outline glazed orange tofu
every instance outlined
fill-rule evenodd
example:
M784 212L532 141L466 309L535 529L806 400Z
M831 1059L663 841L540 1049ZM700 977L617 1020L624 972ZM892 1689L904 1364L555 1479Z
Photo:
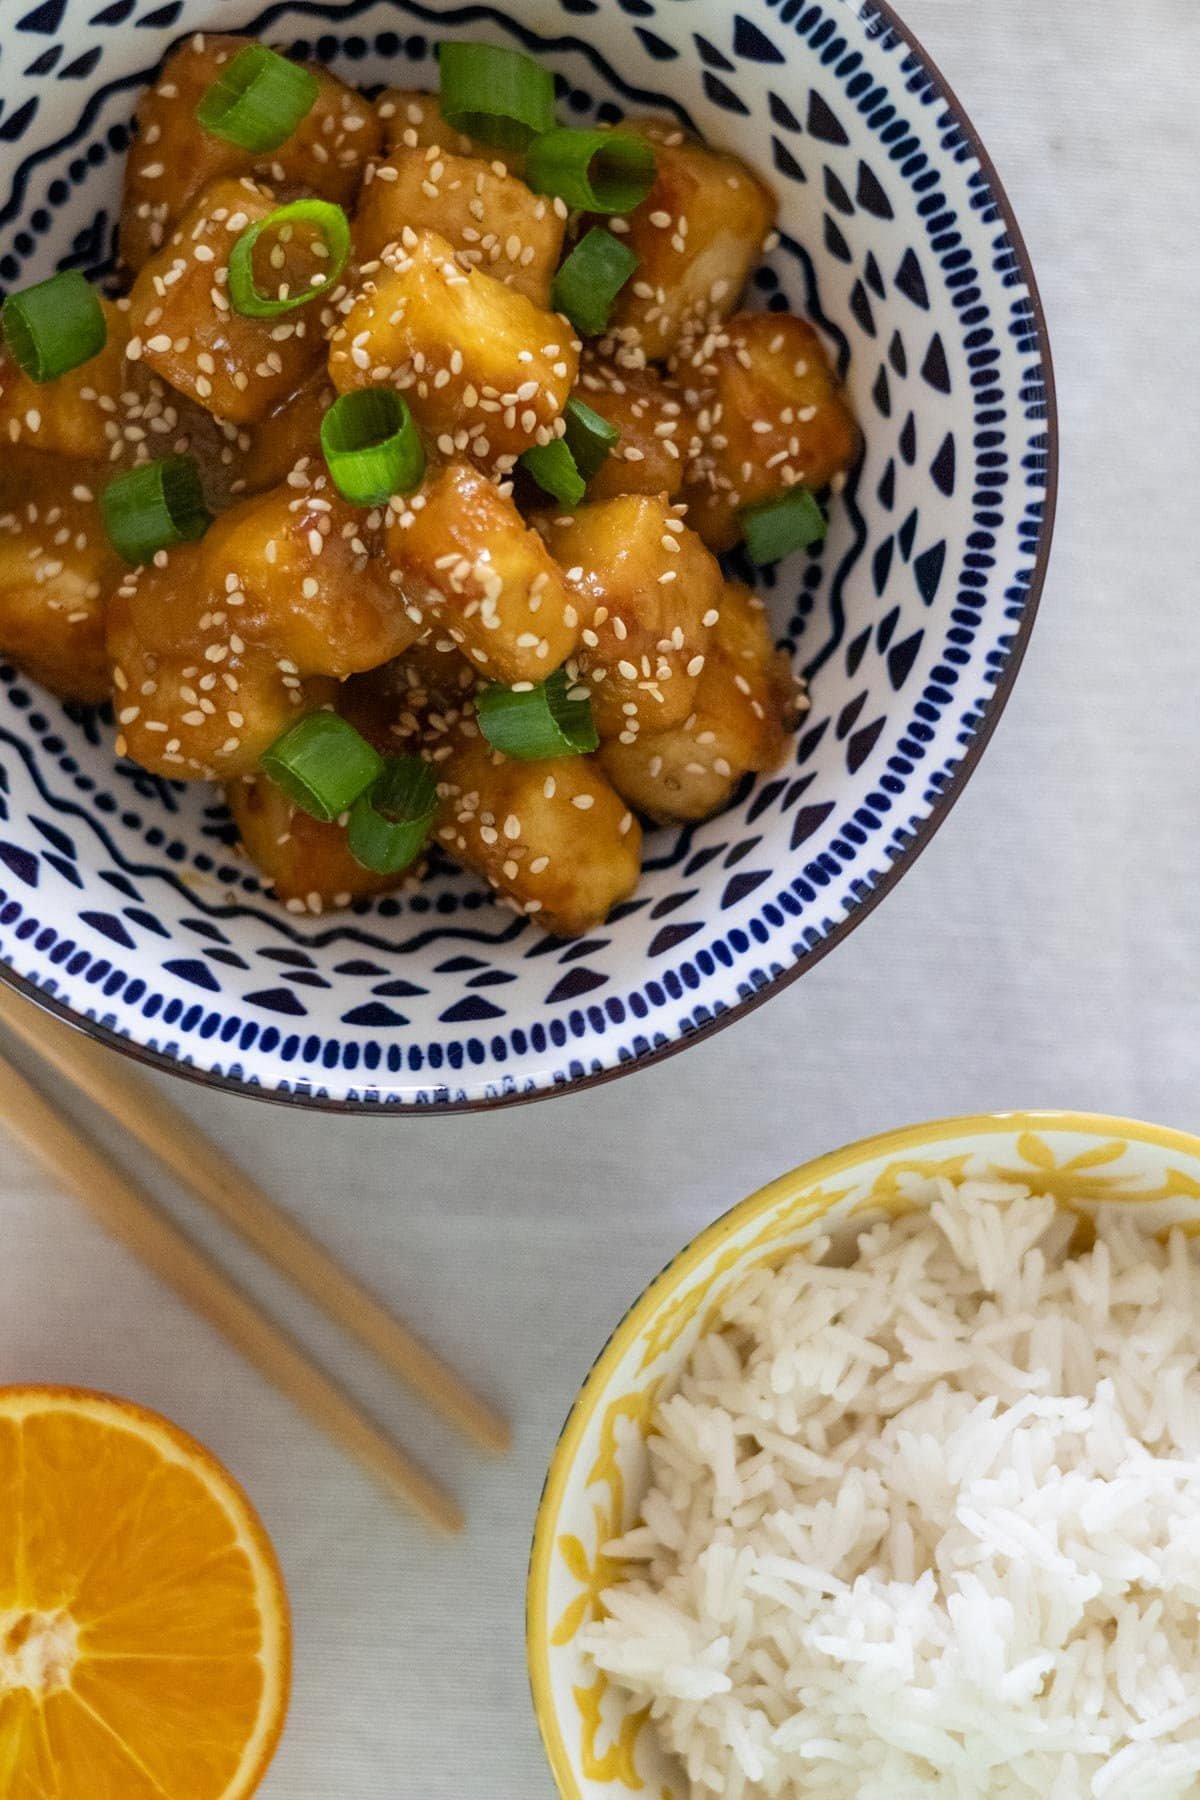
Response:
M376 114L382 128L385 148L389 154L406 149L425 149L437 145L455 156L475 156L506 167L520 169L523 159L519 153L486 144L452 128L441 115L439 95L417 90L388 89L382 93L376 103Z
M283 485L232 508L211 526L203 542L205 575L215 608L237 600L228 622L240 640L264 645L302 676L322 675L338 678L373 668L399 655L427 629L424 615L391 581L381 553L377 515L364 514L340 498L320 463L308 468L302 463Z
M339 823L322 823L296 808L276 784L261 772L239 778L226 786L226 800L246 852L290 911L319 914L330 907L345 908L356 898L388 892L412 877L411 868L389 876L370 872L350 854L346 832Z
M465 455L488 471L505 472L530 445L551 441L576 377L579 345L565 319L534 304L528 297L478 269L464 268L445 239L432 232L407 230L399 246L388 248L330 342L329 371L339 392L385 383L403 392L415 420L442 456Z
M381 876L355 861L346 822L312 819L262 770L262 758L299 719L334 710L385 758L417 754L433 766L439 792L433 842L522 915L561 937L590 932L636 888L644 817L697 820L727 804L743 775L777 765L802 702L750 590L725 581L714 554L738 541L745 506L833 482L857 454L858 430L813 329L786 315L747 316L736 309L774 221L775 197L755 171L660 119L629 124L655 151L650 193L624 216L593 218L525 181L526 152L495 149L448 124L439 96L394 88L375 100L313 66L311 79L251 39L201 34L182 41L140 100L119 225L129 293L103 306L108 341L90 361L58 375L71 341L30 353L80 295L77 278L19 303L12 343L49 380L39 385L0 347L0 651L65 698L114 703L118 752L159 777L221 783L246 850L285 907L312 915L406 885L427 866ZM638 265L586 348L555 296L596 327L606 315L555 277L595 222L632 249ZM558 703L535 688L557 673L571 701L587 692L599 749L523 762L487 743ZM515 60L476 44L485 96L461 94L463 118L482 131ZM548 126L554 117L553 83L536 66L523 71ZM293 133L274 151L247 149L220 133L267 143L291 121ZM404 396L405 409L364 404L362 391ZM603 454L581 407L613 427ZM557 186L550 145L530 179ZM130 472L168 455L187 460L155 475Z
M44 471L32 467L8 468L0 488L0 654L15 659L31 676L62 698L92 703L107 700L110 690L104 623L107 599L120 580L124 569L108 543L94 495L98 483L82 464L72 485L47 458Z
M666 359L684 339L734 311L775 221L775 198L765 184L737 156L702 145L669 122L650 120L621 126L647 138L655 145L656 179L646 199L616 227L624 242L642 262L617 298L608 333L623 358Z
M118 313L119 326L102 352L78 369L43 385L33 384L0 354L0 439L7 425L8 444L30 451L49 468L60 456L70 463L87 462L95 469L97 491L122 469L170 454L189 454L196 459L208 505L219 508L244 489L250 440L239 427L206 413L140 363L125 360L126 318Z
M579 606L583 627L577 661L580 673L591 688L593 715L601 737L631 737L640 730L661 730L684 721L690 710L720 602L722 580L718 563L661 497L634 495L585 504L573 515L541 518L538 525Z
M269 183L284 199L312 193L346 206L353 204L367 160L379 152L383 132L369 101L318 65L308 65L319 82L316 102L291 137L273 153L252 153L206 130L195 117L196 107L226 65L247 46L244 37L195 35L167 61L159 78L139 99L137 133L127 161L120 227L121 255L135 272L159 249L202 188L222 177L255 176Z
M451 245L463 265L477 267L521 292L541 308L549 307L552 279L561 255L568 210L562 201L534 194L520 177L508 173L503 164L451 154L436 147L398 150L387 160L369 168L355 219L356 252L364 264L401 239L404 228L435 231Z
M103 461L109 457L129 404L130 373L124 354L130 331L126 309L101 299L107 327L106 343L97 355L51 382L36 383L18 366L5 346L0 345L0 441L66 457Z
M619 431L620 438L589 483L588 498L596 500L631 493L659 494L674 499L682 489L687 458L695 453L693 418L676 383L655 367L625 368L585 352L581 365L578 397Z
M772 770L781 762L802 701L788 657L774 648L764 607L744 585L732 582L725 585L718 621L688 719L671 730L659 733L643 732L633 742L610 741L602 744L598 757L609 779L624 798L646 816L659 821L699 820L721 810L746 772Z
M639 876L641 835L637 822L592 757L569 756L528 763L506 758L464 728L452 752L436 762L441 798L436 839L453 858L478 872L517 909L557 936L578 936L602 922L616 904L631 893Z
M110 599L107 616L107 647L112 668L118 751L151 772L180 779L225 779L253 771L263 752L303 713L330 702L336 690L332 681L303 681L288 658L242 637L235 624L242 597L235 593L214 596L210 589L205 544L182 544L150 564L127 574Z
M315 368L303 384L254 426L248 438L251 453L246 458L244 477L248 492L260 492L282 483L303 457L320 461L320 421L337 396L322 362Z
M280 318L248 316L234 310L229 297L229 258L240 234L276 211L275 196L246 179L224 179L201 192L166 245L142 269L131 293L129 357L146 365L208 412L242 425L260 421L296 390L324 355L323 303L318 299ZM296 227L284 245L281 234L264 233L255 247L255 275L260 291L271 294L289 284L293 292L309 287L322 272L321 239L308 227Z
M527 526L510 498L471 465L455 461L433 476L416 496L390 504L386 548L396 583L410 604L440 626L484 677L506 683L542 680L569 657L580 640L580 609L567 590L561 572L537 532Z
M796 484L819 490L851 466L859 448L859 430L813 326L791 314L740 314L706 335L680 369L680 380L697 412L699 430L685 490L689 521L715 550L729 549L739 538L738 508L775 498Z
M300 712L326 703L336 691L331 681L396 657L423 629L388 577L368 524L329 489L325 475L300 472L283 488L241 503L218 519L199 544L178 546L125 578L109 606L108 633L118 720L129 755L146 768L186 778L224 778L247 772Z

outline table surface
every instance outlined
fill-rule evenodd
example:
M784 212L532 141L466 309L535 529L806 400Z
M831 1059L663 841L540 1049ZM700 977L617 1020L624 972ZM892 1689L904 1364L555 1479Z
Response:
M165 1412L210 1444L250 1489L279 1548L295 1607L296 1667L292 1718L262 1800L550 1800L552 1789L526 1696L522 1597L530 1530L545 1467L567 1407L613 1321L677 1247L737 1198L812 1155L885 1128L946 1114L1017 1107L1062 1107L1128 1114L1200 1130L1194 976L1200 961L1194 675L1175 633L1195 643L1195 473L1200 467L1200 408L1181 403L1197 352L1194 230L1200 7L1195 0L1138 0L1136 34L1113 0L903 0L902 11L963 100L995 158L1029 243L1050 322L1062 416L1063 482L1053 563L1029 657L995 741L947 825L891 898L840 950L754 1016L661 1066L579 1097L484 1117L388 1122L304 1116L161 1081L171 1096L513 1416L516 1449L499 1465L467 1451L211 1226L166 1199L457 1492L470 1513L469 1536L444 1546L393 1509L208 1329L91 1224L22 1156L0 1139L0 1381L69 1381L124 1393Z

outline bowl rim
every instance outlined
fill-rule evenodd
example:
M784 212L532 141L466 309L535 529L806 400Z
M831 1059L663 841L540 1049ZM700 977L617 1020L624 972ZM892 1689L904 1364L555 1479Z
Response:
M1056 519L1059 472L1059 418L1055 372L1047 320L1030 255L1006 189L974 123L936 62L887 0L870 0L870 10L905 42L918 59L975 156L999 210L1031 308L1037 335L1045 395L1046 468L1043 512L1028 589L1004 668L994 687L986 715L928 816L913 829L906 855L892 863L867 896L823 937L820 943L753 992L695 1028L627 1060L575 1078L522 1090L418 1104L395 1093L341 1097L259 1083L200 1067L133 1040L109 1026L70 1007L0 960L0 980L58 1019L142 1065L216 1091L303 1110L348 1115L404 1117L480 1113L577 1094L663 1062L746 1017L804 976L847 938L891 892L932 841L970 781L1005 710L1028 648L1048 572Z
M1031 1131L1072 1132L1095 1137L1119 1137L1200 1160L1200 1135L1118 1115L1054 1109L1016 1110L945 1117L867 1136L807 1161L762 1186L718 1216L674 1256L627 1307L593 1361L559 1433L538 1502L533 1531L526 1589L526 1662L534 1712L542 1742L562 1800L587 1800L572 1770L552 1692L547 1604L554 1540L550 1527L557 1515L584 1436L607 1391L608 1379L661 1306L722 1242L797 1193L822 1186L856 1166L886 1156L910 1154L961 1137L989 1137Z

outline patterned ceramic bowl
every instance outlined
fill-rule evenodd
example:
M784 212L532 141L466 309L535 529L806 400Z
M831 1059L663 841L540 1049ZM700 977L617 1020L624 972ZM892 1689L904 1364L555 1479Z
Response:
M563 1089L661 1056L748 1008L815 962L882 898L934 832L980 755L1018 671L1045 571L1054 505L1055 433L1048 350L1032 272L996 175L954 96L881 0L591 0L519 0L464 9L422 0L8 0L2 46L0 284L15 288L63 264L102 269L111 256L121 167L135 95L169 47L190 28L245 29L331 63L352 82L436 85L434 45L442 35L484 36L544 55L559 74L566 118L615 118L624 110L669 112L768 171L780 197L782 241L754 282L758 306L807 312L845 373L866 433L865 461L838 506L823 555L786 562L765 579L776 628L812 681L813 707L785 770L746 786L728 813L698 826L653 832L638 893L585 942L557 943L496 907L473 881L445 869L416 896L384 898L357 913L305 921L277 906L232 852L229 822L212 789L157 781L115 756L110 726L51 701L12 668L0 666L0 973L109 1042L212 1083L315 1105L487 1105Z
M577 1634L597 1613L599 1595L619 1574L600 1547L635 1523L649 1474L645 1442L655 1401L676 1379L721 1299L750 1269L783 1261L821 1234L851 1233L899 1202L904 1176L1010 1177L1052 1195L1062 1207L1133 1207L1148 1231L1183 1220L1200 1232L1200 1137L1137 1122L1100 1116L1045 1112L962 1118L916 1126L851 1145L797 1169L742 1202L709 1228L668 1266L620 1323L593 1368L561 1435L540 1504L529 1579L527 1629L532 1692L540 1729L563 1800L615 1800L634 1789L654 1800L686 1800L687 1783L656 1743L645 1714L582 1658Z

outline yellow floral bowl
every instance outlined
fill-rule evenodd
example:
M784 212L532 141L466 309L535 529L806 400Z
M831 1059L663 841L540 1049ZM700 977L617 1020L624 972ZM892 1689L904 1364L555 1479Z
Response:
M1200 1138L1154 1125L1094 1115L1040 1112L985 1115L919 1125L855 1143L802 1166L742 1201L680 1253L628 1312L595 1363L564 1428L550 1468L535 1528L527 1601L527 1634L532 1692L539 1726L563 1800L619 1800L623 1793L645 1794L648 1800L687 1800L683 1774L659 1748L642 1710L585 1661L578 1644L580 1630L599 1613L601 1592L619 1578L619 1566L604 1556L602 1546L636 1522L648 1474L646 1441L656 1400L669 1390L729 1289L753 1268L781 1263L821 1234L850 1235L879 1214L908 1208L906 1177L1000 1176L1018 1180L1086 1215L1099 1204L1136 1208L1151 1232L1181 1222L1200 1233Z

